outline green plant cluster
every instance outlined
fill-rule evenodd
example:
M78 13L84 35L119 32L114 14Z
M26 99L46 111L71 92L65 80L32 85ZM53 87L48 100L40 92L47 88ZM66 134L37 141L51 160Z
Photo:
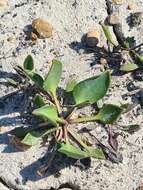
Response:
M101 148L95 148L86 144L88 144L78 133L73 130L72 124L78 123L95 121L100 122L104 124L113 124L119 117L123 111L123 108L110 104L104 104L97 114L89 115L81 117L73 118L74 110L88 105L97 103L101 99L105 96L110 86L110 81L111 76L109 71L107 71L98 76L92 77L87 79L83 81L78 82L71 80L67 85L65 89L66 94L65 98L67 99L72 97L73 101L73 105L69 104L63 105L59 102L59 98L57 95L57 91L60 80L62 73L62 63L57 60L53 60L50 70L45 78L36 73L34 69L34 64L33 59L29 54L24 62L23 67L19 67L22 72L34 83L41 93L47 93L48 95L45 101L45 97L40 94L36 94L34 100L34 104L38 106L38 109L33 110L32 114L42 119L44 124L44 130L40 130L38 131L33 128L33 131L28 132L23 129L19 128L15 129L15 133L18 137L22 138L21 143L26 144L24 145L32 146L42 142L42 139L48 135L53 134L54 137L57 144L57 151L75 159L79 159L88 157L92 157L100 159L105 159L105 156ZM65 107L66 109L66 114L65 111ZM77 144L76 146L75 141Z

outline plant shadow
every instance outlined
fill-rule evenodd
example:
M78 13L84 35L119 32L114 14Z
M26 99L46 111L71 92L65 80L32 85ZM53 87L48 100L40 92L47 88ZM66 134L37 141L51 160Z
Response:
M30 98L31 94L32 96L30 88L28 87L22 90L19 90L18 87L11 87L8 83L6 79L9 78L16 79L16 81L20 81L20 79L19 75L16 74L11 72L0 71L0 79L1 89L7 94L0 97L0 144L8 145L1 151L4 153L10 153L19 151L11 145L10 140L9 133L10 135L10 130L20 125L20 126L31 125L35 122L33 118L34 117L30 117L27 112L28 110L30 113L30 108L29 110L31 100Z
M30 181L37 181L50 176L52 175L56 178L60 177L61 173L60 171L65 168L66 168L70 167L75 166L81 169L82 170L88 170L88 167L89 169L91 163L91 159L89 158L83 159L79 161L75 160L76 159L69 158L61 154L57 153L56 154L52 162L52 163L47 170L43 176L38 175L36 171L42 166L46 166L47 164L47 158L48 156L50 160L50 153L48 150L45 156L44 156L33 163L24 168L20 171L20 175L21 175L23 179L23 183L25 183L29 180ZM34 173L32 172L35 171Z
M103 46L104 47L100 47L97 45L91 48L86 45L86 39L85 41L86 36L84 35L81 39L81 41L80 42L74 41L69 44L69 47L78 53L82 52L84 54L91 54L91 52L94 56L94 60L92 57L90 64L91 68L97 65L97 64L101 65L106 69L112 70L112 75L115 76L120 76L124 74L124 73L120 71L120 67L122 60L123 62L122 56L119 52L118 54L118 47L117 49L113 49L113 50L111 53L109 46L108 48ZM107 63L105 63L105 65L101 63L101 59L106 59Z
M28 25L26 25L23 30L24 32L26 37L25 38L26 41L31 39L31 34L33 31L32 25L30 24Z

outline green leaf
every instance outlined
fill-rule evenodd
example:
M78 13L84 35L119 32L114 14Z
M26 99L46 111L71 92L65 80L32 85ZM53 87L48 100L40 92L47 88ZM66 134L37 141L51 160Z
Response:
M73 79L68 82L65 90L67 91L65 92L69 92L73 91L74 88L77 83L75 79Z
M98 148L94 148L90 147L89 149L89 153L90 157L96 158L99 159L105 159L105 156L102 150L103 149Z
M139 130L140 128L141 127L137 124L135 124L133 125L124 126L122 129L122 130L131 134Z
M91 103L91 104L96 102L100 99L104 97L110 85L110 74L107 70L106 72L97 77L93 77L86 80L82 81L75 86L73 90L73 94L76 104L77 105L85 103Z
M134 46L136 41L135 42L135 37L127 37L124 43L125 43L125 45L127 48L132 47Z
M67 144L61 143L60 144L59 143L60 147L58 150L59 152L64 154L68 156L69 157L76 159L80 159L84 158L89 157L88 153L79 149L68 143Z
M34 71L25 70L25 72L30 78L38 87L43 88L43 85L44 81L42 77L42 75L41 77L38 73L32 72Z
M14 135L20 138L25 136L27 133L28 131L29 133L29 128L18 127L16 128L11 131L10 130L10 134Z
M61 77L62 71L62 64L61 62L57 60L54 60L53 59L51 68L44 82L44 89L47 91L49 91L53 94L55 94L57 88Z
M43 135L45 132L46 131L41 132L35 131L31 131L33 132L28 133L21 142L24 144L31 146L33 146L39 144L42 140Z
M43 117L50 121L54 126L57 126L57 122L63 122L60 120L63 120L59 118L58 115L57 111L56 106L50 105L46 105L42 107L34 110L33 113L34 115Z
M67 144L61 143L59 144L60 148L58 150L59 152L64 154L68 156L69 157L76 159L81 159L89 157L91 157L99 159L105 159L105 156L102 150L98 148L96 148L88 147L88 151L83 151L76 147L68 143Z
M138 54L137 52L136 55L140 63L143 63L143 56Z
M27 134L21 142L24 144L32 146L39 144L42 140L43 137L53 132L54 132L60 128L55 127L53 128L51 128L47 130L39 131L41 132L37 131L32 131L28 133Z
M34 98L33 101L34 105L38 106L36 107L41 107L45 105L46 105L46 103L41 95L37 94Z
M116 44L112 38L112 35L111 34L108 26L100 23L102 27L102 28L107 40L113 45L116 46Z
M129 64L122 65L120 68L121 71L127 71L125 72L133 71L139 68L140 67L136 64L132 63L127 63Z
M34 63L33 59L31 55L28 55L25 60L24 63L24 69L32 71L34 68Z
M96 115L96 119L105 124L113 124L119 117L123 111L123 110L122 108L115 105L109 104L105 104L100 110L98 114Z

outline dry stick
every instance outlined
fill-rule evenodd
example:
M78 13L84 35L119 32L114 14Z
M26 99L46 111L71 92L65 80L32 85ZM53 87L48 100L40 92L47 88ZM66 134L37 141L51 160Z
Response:
M1 98L4 100L12 96L21 91L21 89L17 89L19 90L16 90L8 94L7 94Z
M61 113L61 109L60 104L57 98L56 93L52 93L53 99L57 108L59 115Z
M63 128L64 138L65 142L68 143L68 133L67 126L66 124Z
M72 111L70 113L66 118L65 120L68 122L72 116L76 108L77 107L73 107Z
M53 104L52 99L49 93L44 90L43 89L38 87L38 86L35 85L35 89L40 93L41 93L46 96L47 100L52 104ZM14 68L18 74L19 76L23 78L24 77L28 79L29 80L31 80L20 66L18 66Z
M59 132L57 137L57 141L60 141L61 140L63 136L63 132L62 128L57 131Z
M10 93L3 96L2 99L4 100L12 96L21 91L27 90L25 89L28 88L24 86L20 86L19 89L16 90Z
M49 161L48 159L48 164L45 165L45 164L42 166L37 170L37 174L42 177L49 168L56 154L56 151L52 152L52 154L50 158L50 160L48 156Z
M57 131L56 129L55 135L54 135L56 139L57 142L58 135L59 137L60 129L58 129Z
M143 46L143 43L142 43L138 45L129 49L129 51L136 49L142 46Z
M125 39L124 35L122 31L122 27L121 24L116 24L114 25L113 26L113 30L117 40L119 44L123 47L125 47L125 44L124 44L126 37ZM114 11L114 6L110 0L106 0L107 11L108 15L111 15Z
M42 177L49 168L55 156L56 152L54 152L49 160L47 165L42 166L37 170L37 174Z
M72 130L68 128L69 129L67 129L70 135L83 147L88 151L89 151L89 147L83 142L81 136L79 134L75 134Z

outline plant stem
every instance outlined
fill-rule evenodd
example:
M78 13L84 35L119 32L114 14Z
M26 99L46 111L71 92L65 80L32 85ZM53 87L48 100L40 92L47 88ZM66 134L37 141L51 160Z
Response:
M59 114L61 113L61 110L59 102L57 98L56 93L52 93L53 98L56 106Z
M65 119L59 117L57 120L58 123L65 125L69 124L68 123Z
M53 128L52 128L46 131L42 136L43 137L48 134L56 131L60 129L62 127L55 127Z
M138 59L140 63L143 63L143 59L136 51L132 50L129 52ZM141 64L140 67L142 66Z
M81 136L80 135L76 133L76 134L70 129L68 128L67 130L72 137L84 148L88 151L89 151L89 147L83 142Z
M56 138L57 142L61 140L63 135L63 129L61 127L58 131Z
M37 174L42 177L46 172L49 168L52 163L52 161L53 161L56 154L57 149L57 145L55 145L54 149L56 149L52 151L51 155L48 154L48 156L46 160L45 159L45 164L44 164L37 170ZM49 157L50 155L50 159Z
M70 125L71 124L85 122L89 122L98 120L98 119L97 115L93 116L87 116L75 119L73 119L69 120Z
M67 144L68 142L68 133L67 126L66 124L63 128L64 135L64 139Z

